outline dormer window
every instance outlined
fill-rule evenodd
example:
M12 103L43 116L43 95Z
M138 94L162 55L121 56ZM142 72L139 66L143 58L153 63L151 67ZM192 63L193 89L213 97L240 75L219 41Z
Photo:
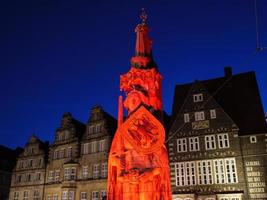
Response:
M250 143L257 143L257 137L255 136L250 136Z
M64 139L67 140L68 139L70 135L69 131L65 130L67 131L64 131Z
M91 126L89 126L89 134L91 134L95 132L95 126L93 125Z
M59 141L63 140L63 135L60 131L58 134L58 139Z
M189 114L187 113L185 114L184 115L184 122L187 123L190 121Z
M195 121L200 121L205 120L205 118L204 111L199 111L201 112L195 112Z
M193 97L193 102L202 102L203 100L203 94L201 93L197 94L194 94Z
M96 127L96 131L97 133L101 132L101 124L97 124Z
M214 109L210 110L210 117L211 119L215 119L216 117L216 111L217 110Z

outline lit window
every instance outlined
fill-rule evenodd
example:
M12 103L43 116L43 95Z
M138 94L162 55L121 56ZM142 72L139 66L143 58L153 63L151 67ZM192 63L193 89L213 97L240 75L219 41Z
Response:
M222 159L218 159L220 160L215 160L213 161L214 165L214 170L215 180L215 184L222 184L226 183L225 174L225 167L224 160Z
M84 179L88 178L88 166L83 166L82 169L82 178Z
M39 200L40 198L40 194L39 190L34 190L33 196L33 200Z
M70 135L69 131L65 130L64 133L64 139L67 140L70 136Z
M68 200L68 191L62 191L62 200Z
M54 194L53 196L53 200L58 200L58 194Z
M19 200L19 192L17 191L14 192L13 200Z
M40 160L39 158L38 166L41 167L42 165L42 159L43 161L42 157Z
M101 166L101 176L102 178L106 178L107 176L107 163L102 163Z
M197 137L190 137L189 140L189 150L192 151L199 151L199 138Z
M67 156L68 158L72 157L72 147L68 147L67 152Z
M101 132L101 124L97 124L96 127L96 131L97 133Z
M54 180L54 171L49 171L48 176L48 182L53 182Z
M28 163L30 168L31 167L33 166L33 160L29 160Z
M100 195L100 199L104 199L106 196L106 191L105 190L101 190Z
M175 166L176 184L176 186L188 186L195 185L196 183L196 176L195 167L195 163L194 161L192 162L186 162L176 163Z
M187 113L185 114L184 115L184 122L187 123L190 121L189 114Z
M71 169L70 176L70 180L75 180L76 178L76 168L71 168L70 171Z
M95 126L91 125L93 126L89 126L89 134L95 133Z
M20 183L22 180L22 175L17 175L16 180L16 182Z
M210 160L205 160L203 161L199 161L197 162L198 168L198 184L201 185L211 184L213 183L212 170L212 161Z
M87 200L87 193L85 192L81 192L80 196L80 200Z
M28 200L29 198L29 191L24 191L23 196L23 200Z
M89 143L85 143L84 145L83 143L82 153L84 154L88 154L89 152Z
M250 143L257 143L257 137L255 136L250 136Z
M55 173L55 182L59 182L60 176L60 170L56 170Z
M91 141L91 153L96 153L97 151L97 141L93 141L92 143Z
M59 157L59 151L57 150L55 151L54 152L54 159L58 159Z
M35 179L36 181L40 181L41 179L41 173L39 172L36 173L36 178Z
M70 180L70 176L71 170L70 168L65 168L64 173L64 180Z
M197 94L193 95L193 102L199 102L203 101L203 94Z
M95 179L99 178L99 164L94 164L93 167L93 178Z
M99 200L99 192L97 191L93 191L92 194L92 200Z
M237 183L237 175L236 166L235 159L233 158L228 158L230 159L225 159L226 175L228 184L229 183Z
M215 119L216 117L216 111L217 110L214 109L210 110L210 117L211 119Z
M219 148L229 148L229 141L228 134L218 134L218 144Z
M30 182L31 180L31 174L27 173L29 174L26 174L26 182Z
M205 120L205 118L204 111L199 111L201 112L195 112L195 121L200 121Z
M63 133L58 132L58 139L59 141L63 140Z
M74 191L69 191L68 196L68 200L74 200Z
M216 135L207 135L209 136L205 136L205 144L206 150L209 150L216 149L215 136Z
M65 149L61 149L59 152L59 158L64 158L65 154Z
M106 148L106 140L100 140L99 143L99 152L102 152L106 150L105 146Z
M178 154L180 152L187 152L187 149L186 138L181 138L183 139L177 139L177 150Z

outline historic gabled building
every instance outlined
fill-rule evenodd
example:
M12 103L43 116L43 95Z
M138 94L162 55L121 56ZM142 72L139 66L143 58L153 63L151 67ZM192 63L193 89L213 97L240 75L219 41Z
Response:
M12 173L12 179L10 191L9 199L16 200L21 200L19 199L28 200L41 200L43 195L46 172L46 163L47 157L48 143L44 143L35 136L31 136L29 140L26 144L24 149L22 153L18 156L17 161Z
M225 68L225 75L224 77L203 81L196 81L192 83L176 86L174 97L171 126L168 141L171 170L171 179L173 194L173 199L180 200L191 200L195 199L202 200L230 200L253 199L267 199L266 176L267 128L254 72L232 75L231 68Z
M50 145L49 152L49 158L46 170L46 181L45 196L47 200L55 200L60 199L61 196L65 195L67 200L69 195L74 197L74 192L73 188L76 188L77 170L79 165L80 149L80 142L83 134L85 130L85 125L72 117L70 113L66 113L62 115L61 126L56 130L54 142Z
M56 131L54 143L50 146L49 159L47 166L46 173L45 193L44 197L48 200L71 200L78 199L85 200L93 199L91 200L101 199L106 196L107 178L107 158L111 141L116 127L116 120L108 114L99 106L96 106L91 109L91 115L86 125L76 120L68 113L64 114L62 118L61 127Z
M89 119L86 127L86 131L82 138L81 149L82 147L80 162L80 174L79 189L76 194L77 199L84 199L82 200L90 199L95 200L99 199L104 199L106 196L107 180L107 176L108 168L107 170L108 155L110 147L116 128L117 122L112 116L106 113L101 107L97 106L92 108L91 115Z

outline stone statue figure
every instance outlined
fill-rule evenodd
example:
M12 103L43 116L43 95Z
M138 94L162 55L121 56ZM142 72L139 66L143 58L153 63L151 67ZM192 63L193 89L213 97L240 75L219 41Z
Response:
M126 96L124 103L120 95L119 102L118 128L116 132L110 149L108 165L108 185L107 200L171 200L171 196L170 177L168 155L165 145L165 131L161 121L162 113L161 84L162 78L157 69L156 65L153 60L151 48L152 42L148 36L148 27L146 22L147 16L142 11L142 23L137 25L136 30L137 35L136 48L136 54L131 60L131 68L129 72L120 77L120 89L125 92ZM127 120L123 121L123 106L128 112Z

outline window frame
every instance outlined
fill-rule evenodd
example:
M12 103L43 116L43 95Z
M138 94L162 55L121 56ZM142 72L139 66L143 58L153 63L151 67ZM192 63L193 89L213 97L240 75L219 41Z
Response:
M204 101L203 100L203 93L196 93L198 94L193 94L193 102L195 103Z
M190 137L188 138L189 142L189 150L190 152L199 151L200 149L199 141L199 137L198 136L196 137Z
M177 153L182 153L187 152L187 138L179 138L175 141L177 141Z
M256 143L257 143L257 136L253 135L255 136L250 136L249 139L250 139L250 143L253 143L251 144Z
M218 146L219 149L229 148L229 146L230 148L229 137L228 133L219 133L221 134L217 134Z
M206 135L205 138L205 149L208 150L215 150L216 148L216 139L215 135ZM209 138L208 140L206 139Z
M198 111L194 113L195 119L195 121L204 121L205 119L205 112L203 111Z
M190 121L190 117L189 113L184 113L184 123L189 123Z

